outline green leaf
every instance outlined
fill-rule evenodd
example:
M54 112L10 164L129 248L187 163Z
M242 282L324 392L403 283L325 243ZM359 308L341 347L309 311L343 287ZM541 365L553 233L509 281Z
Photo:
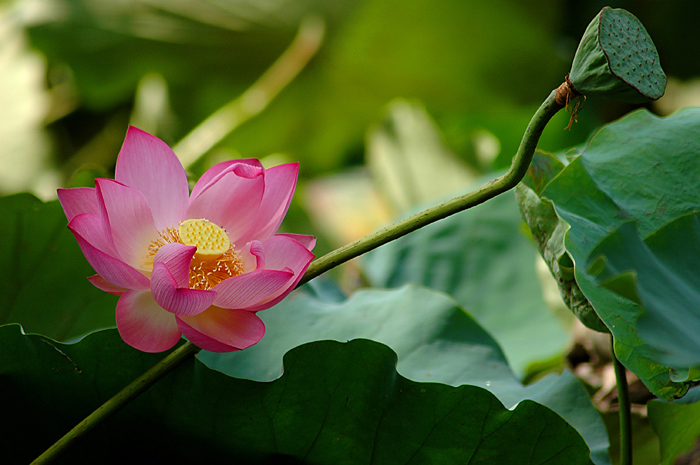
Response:
M499 342L515 372L522 375L531 364L560 356L565 349L569 336L556 316L548 307L543 298L542 286L536 272L537 253L526 236L521 231L522 222L512 193L506 193L472 209L437 222L368 254L364 262L364 271L374 286L395 287L407 283L418 283L450 294Z
M697 272L700 261L700 217L697 212L682 216L659 229L643 240L640 235L635 222L624 223L619 229L605 238L591 253L591 257L604 256L606 267L595 277L599 284L641 305L644 313L638 322L639 334L660 353L658 359L672 367L686 368L700 365L700 277Z
M3 226L4 237L0 244L0 324L11 322L21 323L27 332L42 334L58 340L68 340L98 329L114 326L114 317L117 297L93 287L86 278L95 274L85 259L67 225L67 220L58 201L43 203L28 193L0 198L0 222Z
M515 189L516 198L523 218L530 230L534 241L550 271L555 279L563 300L566 305L586 327L601 332L608 332L607 328L600 319L590 303L578 286L574 277L574 265L564 246L564 239L570 226L559 218L551 201L539 197L542 191L555 176L564 169L564 164L553 156L540 153L536 153L524 179Z
M577 283L598 314L615 336L615 348L617 356L626 367L636 373L655 395L667 399L682 395L687 389L684 385L672 382L669 375L669 367L658 363L658 354L640 338L638 324L641 308L633 302L607 289L597 286L592 276L586 271L588 258L596 244L626 221L636 219L640 234L646 235L679 216L700 209L700 108L687 108L665 118L659 118L644 110L637 111L601 129L590 141L585 151L548 184L541 196L553 202L559 217L571 226L564 245L576 264L575 275Z
M396 355L386 347L373 341L358 340L347 343L318 342L299 347L285 355L283 376L271 384L235 379L208 369L192 358L87 436L75 447L68 450L58 463L120 463L137 461L209 463L232 460L247 463L389 464L428 463L590 464L588 448L576 430L547 408L527 400L509 411L487 390L471 386L454 387L431 383L416 383L401 376L395 371ZM79 418L89 412L163 355L143 354L124 345L114 329L92 334L73 346L60 344L35 336L22 336L17 325L0 328L0 373L5 391L1 401L3 418L13 418L12 422L3 422L0 439L7 462L28 463Z
M198 356L205 364L232 376L260 381L273 381L282 371L282 358L285 352L299 345L319 339L348 340L359 338L372 339L387 345L397 352L399 360L397 369L403 375L418 382L438 382L456 386L467 384L489 389L508 407L527 399L542 403L561 415L583 435L592 451L593 461L598 464L610 463L607 456L608 438L601 420L582 386L568 370L559 376L551 375L532 385L523 386L512 373L498 344L453 300L441 293L425 288L410 285L394 290L365 290L357 292L346 301L323 301L304 291L298 291L276 306L258 314L266 324L267 333L260 343L244 351L222 354L203 352ZM328 296L328 288L315 280L313 288Z
M662 465L671 465L675 463L678 456L692 449L700 436L700 408L699 389L693 388L684 399L673 402L666 402L658 400L653 400L647 405L650 422L659 438L661 451Z

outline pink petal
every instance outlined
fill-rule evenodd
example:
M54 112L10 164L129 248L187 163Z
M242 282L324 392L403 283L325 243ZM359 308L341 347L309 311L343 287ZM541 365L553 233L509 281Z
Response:
M114 285L98 275L94 275L87 278L94 286L103 291L116 295L121 295L130 290Z
M261 340L265 331L265 327L263 323L254 313L238 310L223 309L218 307L211 307L206 311L193 317L179 317L178 322L180 330L191 342L205 350L216 352L228 352L244 349L253 345Z
M214 286L212 290L217 292L217 297L214 303L216 306L229 309L246 309L249 307L257 305L275 295L293 279L293 273L289 271L269 270L256 270L256 271L230 278Z
M177 315L190 316L198 314L206 310L214 301L217 295L215 291L189 289L189 265L197 247L190 247L179 244L168 244L160 249L155 258L151 280L151 288L155 301L165 309Z
M70 189L58 189L57 192L59 200L63 208L69 222L77 215L85 213L89 213L100 216L100 208L97 196L94 188L72 188Z
M145 263L148 253L150 243L159 236L149 207L143 195L137 190L125 186L115 181L106 179L97 179L96 182L98 195L102 198L109 225L111 235L120 258L125 262L136 268L141 268Z
M189 246L179 243L170 243L162 246L158 251L153 263L164 263L176 282L178 288L185 288L189 287L189 277L191 261L197 249L195 246Z
M214 182L224 174L232 171L237 164L249 165L259 171L262 170L262 166L258 159L239 159L237 160L232 160L220 163L210 168L203 174L195 185L192 191L191 198L195 198L213 182Z
M314 254L306 247L294 238L287 235L280 234L274 236L263 242L263 246L265 253L265 269L273 269L278 270L288 268L292 269L297 274L303 272L314 257Z
M316 237L309 235L296 234L286 233L281 233L276 236L281 236L289 238L294 240L298 242L302 245L309 250L313 250L316 244Z
M177 157L169 146L159 139L130 125L122 147L118 156L115 173L115 180L141 192L149 205L158 231L177 224L184 219L184 215L187 208L189 193L188 183L185 171Z
M283 286L264 301L254 306L248 308L249 311L262 311L275 305L285 298L298 284L315 255L305 247L294 239L284 235L275 235L263 243L265 251L265 263L266 269L280 269L291 270L294 275L287 285Z
M84 213L76 216L69 222L68 227L74 234L78 234L94 247L113 257L117 257L118 254L111 239L111 235L105 230L103 220L96 215L88 213Z
M80 247L88 262L100 276L113 285L125 289L147 289L151 286L148 278L138 271L122 261L98 249L92 245L77 232L73 231L75 237ZM80 218L78 215L74 220Z
M264 268L264 255L261 242L256 241L250 241L241 249L237 249L238 258L242 259L242 266L246 273L252 272L258 269L258 265L261 265L261 268Z
M264 190L264 178L262 174L253 178L240 177L235 172L227 172L215 182L210 184L201 194L192 199L186 217L197 219L202 218L220 226L225 229L231 242L235 244L239 237L244 233L249 230L256 220Z
M156 303L149 291L130 291L121 296L116 306L116 321L119 332L123 340L132 347L145 352L161 352L171 348L181 339L181 333L175 316L162 308Z
M299 168L299 163L291 163L273 167L265 171L265 189L256 222L242 239L246 241L253 239L263 241L277 232L287 212L295 190Z

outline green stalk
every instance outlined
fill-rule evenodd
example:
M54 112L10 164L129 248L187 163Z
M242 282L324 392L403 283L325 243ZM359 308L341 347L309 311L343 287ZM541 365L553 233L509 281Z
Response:
M49 464L69 446L104 420L133 400L143 392L201 349L190 342L186 342L155 365L102 405L67 433L33 462L31 465Z
M517 185L527 172L538 141L544 128L549 121L563 106L556 102L557 91L553 90L536 112L527 128L510 168L505 174L471 192L427 209L328 254L313 262L298 285L299 286L338 265L433 222L472 207L511 189ZM168 373L200 350L188 341L142 375L92 413L34 461L32 465L47 464L57 457L64 449L135 398ZM201 149L192 151L201 153Z
M619 413L620 463L620 465L632 465L633 450L632 445L631 405L629 397L629 392L625 368L615 355L614 339L611 334L611 344L615 374L616 380L618 401Z
M515 187L525 177L544 127L557 112L564 107L556 101L557 91L553 90L535 113L525 132L518 150L514 157L510 168L505 174L466 194L454 198L419 212L327 254L314 261L309 267L299 285L303 284L333 268L356 257L429 224L480 204Z

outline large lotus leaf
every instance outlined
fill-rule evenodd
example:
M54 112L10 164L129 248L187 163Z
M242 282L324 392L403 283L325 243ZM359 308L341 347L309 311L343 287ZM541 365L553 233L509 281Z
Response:
M568 370L559 376L551 375L533 385L523 386L512 373L498 344L452 299L439 292L411 285L394 290L365 290L354 293L349 299L338 301L335 293L329 293L328 286L316 286L316 291L333 297L333 301L324 301L304 291L297 292L278 305L258 314L267 325L266 335L260 343L243 351L226 354L200 353L199 358L207 365L233 376L261 381L272 381L282 373L282 358L285 352L299 345L319 339L349 340L357 338L373 339L387 345L397 352L399 359L397 370L409 379L422 382L438 382L457 386L467 384L485 388L494 393L507 407L528 399L544 404L562 416L583 435L592 451L593 461L598 464L609 463L607 452L608 440L602 421L583 388Z
M700 396L700 388L692 388L684 398L671 402L652 400L648 405L649 420L659 439L661 452L662 465L670 465L676 463L676 458L680 455L694 447L700 435Z
M665 118L659 118L644 110L637 111L601 129L591 140L581 156L568 165L543 191L542 196L553 201L558 215L571 227L567 234L565 245L575 264L575 275L578 285L615 337L615 349L618 357L625 366L637 374L655 395L667 399L682 395L687 389L683 384L671 382L668 367L657 363L660 355L640 338L638 324L641 309L637 304L609 290L596 285L591 275L586 272L587 259L595 245L629 219L637 219L640 234L647 235L680 215L700 209L700 108L688 108Z
M207 368L193 358L182 365L67 451L57 463L180 463L213 463L234 460L243 463L389 464L420 463L446 463L591 464L588 448L576 430L552 411L532 401L524 401L509 411L488 390L472 386L453 387L434 383L416 383L396 373L396 354L381 344L363 339L345 343L328 341L311 343L285 354L283 377L269 384L231 378ZM73 345L58 344L38 336L22 336L19 325L0 328L0 376L3 388L0 410L4 419L0 437L4 459L9 463L28 463L65 431L163 356L139 353L122 343L115 329L98 332Z
M595 273L599 284L641 305L644 313L637 323L641 337L658 350L660 360L668 365L682 368L700 365L700 276L698 272L700 260L700 219L697 212L682 216L656 231L643 240L634 222L625 223L617 230L608 236L591 253L591 273Z
M66 226L67 220L58 201L43 203L31 195L20 194L0 198L0 222L3 228L3 239L0 243L0 324L11 322L21 323L27 332L38 333L60 340L68 340L98 329L113 326L116 297L96 289L87 280L94 272L84 258L73 236Z
M522 375L529 365L559 356L565 349L569 336L556 316L548 307L543 298L542 287L536 272L537 253L528 239L521 231L522 221L512 192L504 194L476 207L430 225L366 255L363 269L373 286L396 287L406 283L417 283L451 294L499 342L515 372Z

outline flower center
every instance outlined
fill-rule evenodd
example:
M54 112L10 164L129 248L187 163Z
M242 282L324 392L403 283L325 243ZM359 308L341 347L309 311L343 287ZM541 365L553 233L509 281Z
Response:
M180 223L178 230L180 238L180 242L185 245L197 247L195 257L201 260L212 260L217 258L224 254L231 246L230 241L225 231L220 227L204 219L189 219Z
M150 244L146 266L152 268L154 258L159 249L165 244L178 242L188 246L196 246L197 250L191 262L189 277L189 288L193 289L208 290L224 280L244 273L243 261L235 250L224 229L205 219L189 219L180 223L177 229L170 227L159 233L159 238Z

